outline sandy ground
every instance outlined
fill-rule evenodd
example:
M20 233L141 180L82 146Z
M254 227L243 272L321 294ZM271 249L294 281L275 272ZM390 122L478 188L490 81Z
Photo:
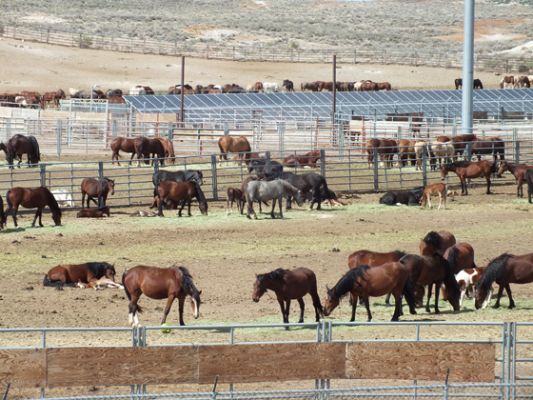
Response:
M179 83L181 60L175 57L124 53L63 47L8 39L0 39L0 58L10 61L0 63L0 92L28 90L45 91L55 90L60 87L65 90L69 88L89 89L93 85L98 85L103 88L121 88L125 90L137 84L150 85L153 89L165 91L169 86ZM332 68L330 64L313 64L222 61L186 58L186 82L192 84L220 84L233 82L245 86L257 81L275 81L280 83L284 79L292 79L298 88L300 82L314 80L332 80ZM391 82L393 88L404 89L452 89L454 79L461 76L460 70L453 69L390 65L344 64L338 66L337 77L338 81L354 81L364 79ZM475 73L484 83L487 88L496 88L500 78L491 72Z

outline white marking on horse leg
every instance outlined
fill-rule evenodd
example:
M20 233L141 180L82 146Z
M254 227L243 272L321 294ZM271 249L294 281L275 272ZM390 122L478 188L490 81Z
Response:
M194 317L196 320L199 316L199 311L197 302L195 298L193 297L192 296L192 301L194 305Z
M138 317L138 313L135 313L134 318L134 326L135 326L139 327L140 325L139 319Z
M133 325L133 313L129 313L128 318L129 325Z

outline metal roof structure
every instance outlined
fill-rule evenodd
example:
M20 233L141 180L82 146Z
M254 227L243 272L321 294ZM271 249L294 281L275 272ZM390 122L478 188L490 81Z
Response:
M279 93L206 94L185 96L185 115L187 120L207 120L250 119L258 116L267 120L287 120L331 117L332 92L283 92ZM340 118L356 115L362 115L382 117L387 114L421 112L426 116L441 117L461 116L461 100L462 92L458 90L398 90L396 91L361 92L337 92L337 112ZM499 117L503 111L533 113L533 89L500 89L496 90L475 90L474 95L474 111L485 111L491 117ZM126 101L137 113L177 113L180 109L180 95L144 95L142 96L125 96Z

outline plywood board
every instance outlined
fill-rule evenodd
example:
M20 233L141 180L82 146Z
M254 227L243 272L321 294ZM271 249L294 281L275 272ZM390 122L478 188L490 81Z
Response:
M217 375L220 383L233 383L264 382L281 380L285 381L303 379L336 378L343 378L345 374L345 343L295 343L291 344L232 345L202 346L199 350L199 377L200 383L212 383Z
M0 383L4 388L9 382L14 387L45 387L45 354L43 350L6 350L0 352Z
M197 347L185 347L116 348L60 348L47 350L48 364L48 387L108 385L149 384L196 383L198 378L198 354Z
M448 368L450 371L449 382L493 382L495 375L495 348L494 344L460 343L407 343L352 343L347 345L346 352L346 378L367 379L398 379L444 381Z

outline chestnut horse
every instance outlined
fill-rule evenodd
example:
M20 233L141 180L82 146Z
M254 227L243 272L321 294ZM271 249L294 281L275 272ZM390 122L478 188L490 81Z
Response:
M201 291L196 288L191 275L187 268L181 266L177 267L163 268L153 267L140 265L125 271L122 276L122 283L129 301L129 323L133 326L139 326L138 313L142 312L141 308L138 304L139 298L143 294L152 299L161 299L168 298L161 323L165 323L174 299L178 298L179 312L179 323L181 326L185 325L183 318L184 302L187 295L191 296L191 302L195 320L199 317L200 300Z
M499 167L496 175L500 178L505 171L511 172L515 178L517 186L517 197L523 197L523 185L525 181L525 174L527 170L532 170L533 166L528 165L524 164L516 164L510 163L504 160L499 163Z
M443 256L448 262L454 274L458 273L462 270L472 268L477 268L474 259L474 250L472 246L468 243L464 242L459 242L448 248L445 252Z
M110 212L109 207L105 206L98 209L92 208L81 208L76 215L77 218L102 218L107 215L108 218L110 216Z
M82 264L70 264L58 265L50 269L43 279L43 286L55 286L59 288L66 285L74 287L76 284L81 283L86 284L90 287L93 287L98 279L105 277L115 282L115 269L113 265L105 262L89 262Z
M417 285L417 289L428 285L428 291L426 309L427 313L431 312L430 307L430 302L433 284L435 286L435 315L440 313L438 305L441 284L445 284L448 295L448 300L455 311L459 311L460 290L454 274L448 262L440 254L435 254L430 257L408 254L400 259L400 263L404 265L410 272L410 276L413 283ZM423 290L417 290L418 293L423 295ZM421 296L417 296L418 301Z
M446 250L450 247L456 244L456 239L453 234L447 231L431 231L420 241L419 246L420 255L425 256L432 256L435 254L439 254L443 256Z
M227 160L227 153L231 152L234 153L238 153L240 160L249 160L250 157L251 147L246 137L245 136L241 136L237 138L227 135L218 138L218 146L220 150L219 161Z
M136 153L134 141L134 138L116 137L111 141L110 147L113 152L112 159L113 165L116 159L117 164L120 165L119 158L120 157L119 152L121 150L128 153L132 153L130 160L130 165Z
M286 166L293 167L301 166L302 167L308 166L312 168L317 168L317 161L320 160L320 150L313 150L315 151L310 151L304 154L305 155L292 154L284 158L283 162L282 164Z
M114 180L104 177L100 180L93 178L84 178L81 183L80 188L81 186L82 200L81 202L83 207L85 200L85 196L87 196L87 200L86 204L87 208L90 208L90 201L93 201L97 207L103 207L105 206L108 194L114 195L114 189L115 185ZM95 197L102 200L101 204L99 204L99 201L95 200Z
M348 271L337 283L332 289L327 288L327 295L324 307L324 315L327 316L337 307L342 297L350 292L352 299L352 313L350 321L355 321L355 316L357 303L357 299L361 297L365 305L369 322L372 320L372 316L369 305L369 297L380 297L391 292L395 299L395 309L392 317L392 321L398 321L402 311L401 299L403 294L408 302L411 314L416 314L414 296L411 284L409 280L409 272L407 268L399 262L391 262L371 268L367 265L362 265Z
M19 168L22 161L22 155L27 153L28 163L29 166L36 166L40 161L40 150L38 142L34 136L25 136L20 134L16 134L9 139L6 144L2 143L0 145L0 150L4 151L6 155L6 160L10 168L13 168L13 163L14 159L19 160L17 165Z
M305 267L301 267L291 270L279 268L268 273L256 275L256 280L253 287L252 298L254 302L258 302L264 293L268 290L274 291L280 307L283 319L283 323L289 323L289 313L291 300L296 299L300 306L300 314L299 323L304 323L304 310L305 306L303 298L306 294L310 295L312 299L315 312L316 323L320 321L320 316L323 312L321 303L318 294L316 277L313 271Z
M486 194L491 194L490 190L491 180L491 174L496 172L496 161L492 162L485 160L475 162L465 161L459 161L443 165L440 167L441 175L441 179L444 181L449 171L455 172L459 178L461 183L461 195L468 195L467 182L466 183L467 178L477 178L482 176L485 177L487 185Z
M24 208L38 208L32 223L32 227L34 227L38 216L39 218L39 226L43 226L41 218L43 209L47 206L50 208L53 220L56 226L61 225L61 211L57 202L52 193L46 187L30 188L15 187L7 191L6 200L8 207L4 215L3 220L5 225L8 216L11 212L15 227L18 227L16 215L21 204Z
M155 140L158 140L163 145L165 158L166 158L173 164L175 164L175 153L173 144L171 140L167 138L161 137L156 137Z
M173 181L160 181L157 190L157 197L156 201L158 208L158 215L163 217L163 204L170 203L177 204L182 203L178 213L181 218L183 209L187 203L188 206L188 215L191 216L191 204L192 198L196 198L198 201L200 210L203 215L207 215L208 211L208 204L204 194L199 185L196 181L175 182Z
M518 256L506 253L504 253L491 261L485 270L481 279L478 283L475 304L476 310L487 304L490 300L491 287L493 282L496 282L499 286L496 303L493 308L499 308L503 289L505 289L509 300L509 309L516 307L514 302L509 284L512 283L523 284L533 282L533 253Z

